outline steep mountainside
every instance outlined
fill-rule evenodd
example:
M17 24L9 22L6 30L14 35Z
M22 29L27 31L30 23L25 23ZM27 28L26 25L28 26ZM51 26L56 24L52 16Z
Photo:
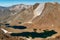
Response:
M28 31L28 32L31 32L35 30L36 32L43 32L43 30L53 30L57 32L58 33L50 37L49 37L45 39L42 38L42 39L36 38L36 39L32 39L32 40L37 40L38 39L38 40L57 40L57 39L60 40L60 36L59 35L60 35L60 31L59 30L60 30L60 4L59 3L43 3L41 4L41 3L36 3L35 5L24 5L24 4L21 4L21 5L15 5L7 8L7 7L0 7L0 22L2 22L2 23L9 23L11 25L9 26L10 27L10 26L14 26L17 25L18 26L19 25L20 26L20 25L26 26L27 27L26 30L14 29L14 28L7 28L7 27L5 27L5 25L4 26L2 26L2 29L4 27L6 28L6 30L11 32L27 32ZM2 38L5 37L4 35L6 35L6 34L3 34L2 30L1 30L1 33L0 33L1 36L0 37L2 36ZM10 37L8 33L8 37ZM13 37L13 40L15 37ZM16 37L19 38L19 37ZM1 29L1 28L0 28ZM11 36L12 37L12 36ZM17 40L17 39L16 40Z
M57 36L58 35L60 34L60 30L59 32L60 28L60 21L59 23L60 19L59 16L60 18L60 4L56 3L55 4L53 3L45 3L44 9L42 10L41 15L40 15L36 17L32 20L32 23L25 23L24 25L29 27L27 28L34 28L38 29L43 30L47 29L52 30L52 29L58 32ZM34 12L37 13L39 11ZM39 10L39 9L38 8L38 10ZM38 32L39 32L39 31L38 30ZM55 36L56 36L56 35L55 34Z
M16 18L14 17L23 11L31 7L33 5L29 5L19 4L18 5L14 5L9 7L4 7L0 6L0 22L5 22L6 23L8 21L14 19L12 18Z
M60 21L59 23L60 19L59 17L60 15L60 11L59 7L60 9L60 4L56 3L57 4L47 3L46 2L45 7L43 11L40 16L36 17L33 21L36 25L44 26L43 25L47 26L48 25L49 26L53 25L56 26L60 26ZM35 21L36 21L36 22L35 23ZM47 25L45 25L45 24L46 24Z

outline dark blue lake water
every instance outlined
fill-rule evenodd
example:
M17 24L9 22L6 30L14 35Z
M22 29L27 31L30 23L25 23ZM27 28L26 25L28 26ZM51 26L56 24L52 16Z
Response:
M6 24L5 23L6 27L10 27L16 29L26 29L26 26L15 26L17 25L13 26L8 25L10 24Z
M40 38L44 38L49 37L57 33L58 32L56 32L53 30L49 31L45 31L40 33L34 32L28 32L16 33L9 34L12 36L20 36L27 37L28 39L29 36L33 38L39 37Z

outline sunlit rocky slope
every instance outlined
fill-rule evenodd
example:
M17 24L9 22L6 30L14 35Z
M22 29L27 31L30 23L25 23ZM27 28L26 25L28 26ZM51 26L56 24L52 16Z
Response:
M29 32L32 32L34 30L32 29L37 29L36 33L37 32L40 33L38 32L43 32L43 30L53 30L57 32L58 33L50 37L44 38L46 39L42 38L40 38L30 39L32 38L28 39L30 38L24 40L60 40L60 35L59 37L60 33L60 30L59 32L60 28L60 4L58 3L37 3L33 5L27 5L21 4L15 5L8 7L1 7L0 5L0 22L2 25L0 29L1 33L0 34L1 36L0 37L3 37L1 38L0 39L2 40L3 39L7 39L5 40L9 39L12 40L10 39L14 40L12 39L16 40L23 40L25 39L21 39L18 37L13 37L7 33L10 32L11 34L11 32L14 33ZM18 25L16 26L21 26L22 25L27 27L27 29L23 30L22 30L11 28L6 27L4 24L8 24L7 23L11 25L11 26ZM4 28L5 29L9 32L6 33L4 33ZM1 29L2 27L3 29ZM6 34L7 34L7 35L6 36ZM10 38L7 38L8 37ZM15 38L16 38L17 39L15 39ZM20 39L18 39L18 38L19 38Z

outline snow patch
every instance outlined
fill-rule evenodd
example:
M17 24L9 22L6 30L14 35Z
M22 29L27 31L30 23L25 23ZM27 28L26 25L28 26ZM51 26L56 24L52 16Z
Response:
M30 22L26 22L28 23L32 23L32 21L28 21Z
M30 37L28 38L25 39L27 40L31 40L33 38Z
M55 25L52 24L51 26L53 27Z
M34 11L34 17L36 17L40 15L41 15L42 12L44 8L45 3L41 4L39 4L39 5Z
M5 33L11 33L13 32L8 32L8 31L2 28L0 29Z
M45 4L44 2L43 4L39 4L39 5L34 11L34 15L32 19L31 18L30 23L32 23L32 20L38 16L41 15L42 12L44 8Z
M6 22L9 23L11 23L11 21Z
M16 15L18 13L11 13L11 15Z

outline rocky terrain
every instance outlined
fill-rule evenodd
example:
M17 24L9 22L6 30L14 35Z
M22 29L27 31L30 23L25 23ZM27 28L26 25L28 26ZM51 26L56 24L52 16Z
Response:
M59 3L37 3L33 5L24 5L24 4L18 4L18 5L14 5L9 7L2 7L0 6L0 40L8 40L9 39L9 40L60 40L60 31L59 30L60 30L60 4ZM47 37L47 38L35 38L33 39L30 36L29 38L26 38L26 37L21 37L21 36L12 36L10 35L11 33L34 32L34 29L37 29L35 31L39 33L39 32L43 32L43 30L53 30L56 31L57 33L51 36L51 37ZM22 30L21 29L15 29L11 27L10 26L26 26L27 28ZM6 27L6 25L5 24L9 24L10 26L9 27ZM10 27L10 28L9 27Z

